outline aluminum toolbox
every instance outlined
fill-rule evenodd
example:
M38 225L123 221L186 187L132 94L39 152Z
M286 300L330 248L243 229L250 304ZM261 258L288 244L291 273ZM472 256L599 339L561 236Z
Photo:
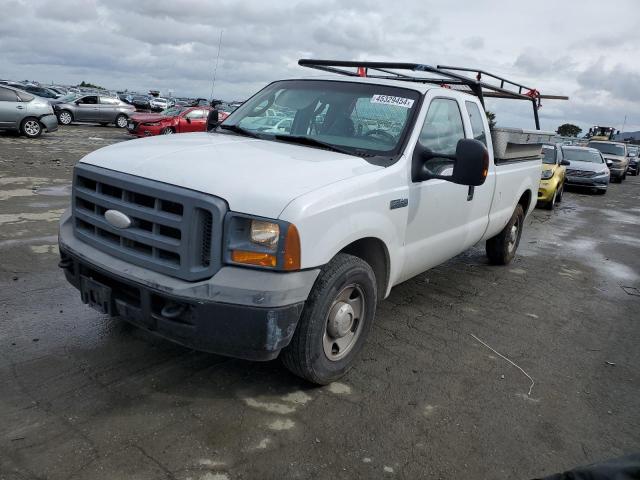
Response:
M517 158L539 156L541 153L542 144L551 142L556 135L555 132L547 132L536 130L527 130L515 128L495 128L491 131L494 154L495 159L508 160Z

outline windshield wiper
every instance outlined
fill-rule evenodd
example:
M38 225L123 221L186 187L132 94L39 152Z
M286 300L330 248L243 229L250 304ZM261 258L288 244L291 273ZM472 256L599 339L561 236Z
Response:
M252 138L261 138L257 134L253 132L238 126L234 124L223 124L218 126L219 129L230 131L234 133Z
M371 154L360 152L355 152L351 150L341 148L336 146L316 139L311 137L301 136L279 135L275 135L274 138L281 141L321 148L336 152L359 157L368 156L372 156Z

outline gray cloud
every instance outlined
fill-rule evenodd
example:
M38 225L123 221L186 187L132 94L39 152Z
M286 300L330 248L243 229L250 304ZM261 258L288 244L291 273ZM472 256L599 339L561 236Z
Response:
M640 37L640 31L631 15L617 18L615 32L610 23L602 21L600 1L581 1L579 10L568 2L539 0L535 8L546 20L537 22L505 0L486 2L463 0L450 4L434 0L351 0L272 0L266 3L258 0L135 0L4 0L0 36L0 77L74 83L85 80L115 89L171 89L178 95L209 96L220 31L224 30L215 96L231 99L245 98L269 82L280 78L316 75L295 65L300 57L410 61L475 66L533 86L546 93L569 94L570 102L545 102L541 115L544 128L555 129L560 122L573 121L584 128L594 123L612 122L628 113L631 128L640 128L640 64L632 63ZM492 106L501 122L531 127L530 105L496 101ZM617 11L636 11L636 0L620 0Z

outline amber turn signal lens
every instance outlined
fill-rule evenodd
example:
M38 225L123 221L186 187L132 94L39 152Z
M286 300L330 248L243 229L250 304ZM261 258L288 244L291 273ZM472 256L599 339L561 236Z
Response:
M282 268L289 271L294 270L299 270L301 266L301 254L299 233L296 227L291 223L288 228L284 244L283 264Z
M231 254L232 261L238 263L262 266L269 267L275 267L277 263L277 259L275 255L264 253L247 251L239 250L233 250Z

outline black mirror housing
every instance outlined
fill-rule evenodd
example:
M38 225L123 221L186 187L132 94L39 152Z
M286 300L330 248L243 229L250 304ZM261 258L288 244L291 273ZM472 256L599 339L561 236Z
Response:
M488 174L489 164L489 154L487 148L482 142L472 139L462 139L457 142L455 156L439 154L435 153L418 143L415 147L412 177L413 181L422 181L432 179L440 179L467 186L479 186L484 183ZM454 163L452 175L435 175L427 167L426 162L433 158L443 158L453 160Z
M569 166L570 164L571 163L567 160L562 160L560 164L562 166Z

